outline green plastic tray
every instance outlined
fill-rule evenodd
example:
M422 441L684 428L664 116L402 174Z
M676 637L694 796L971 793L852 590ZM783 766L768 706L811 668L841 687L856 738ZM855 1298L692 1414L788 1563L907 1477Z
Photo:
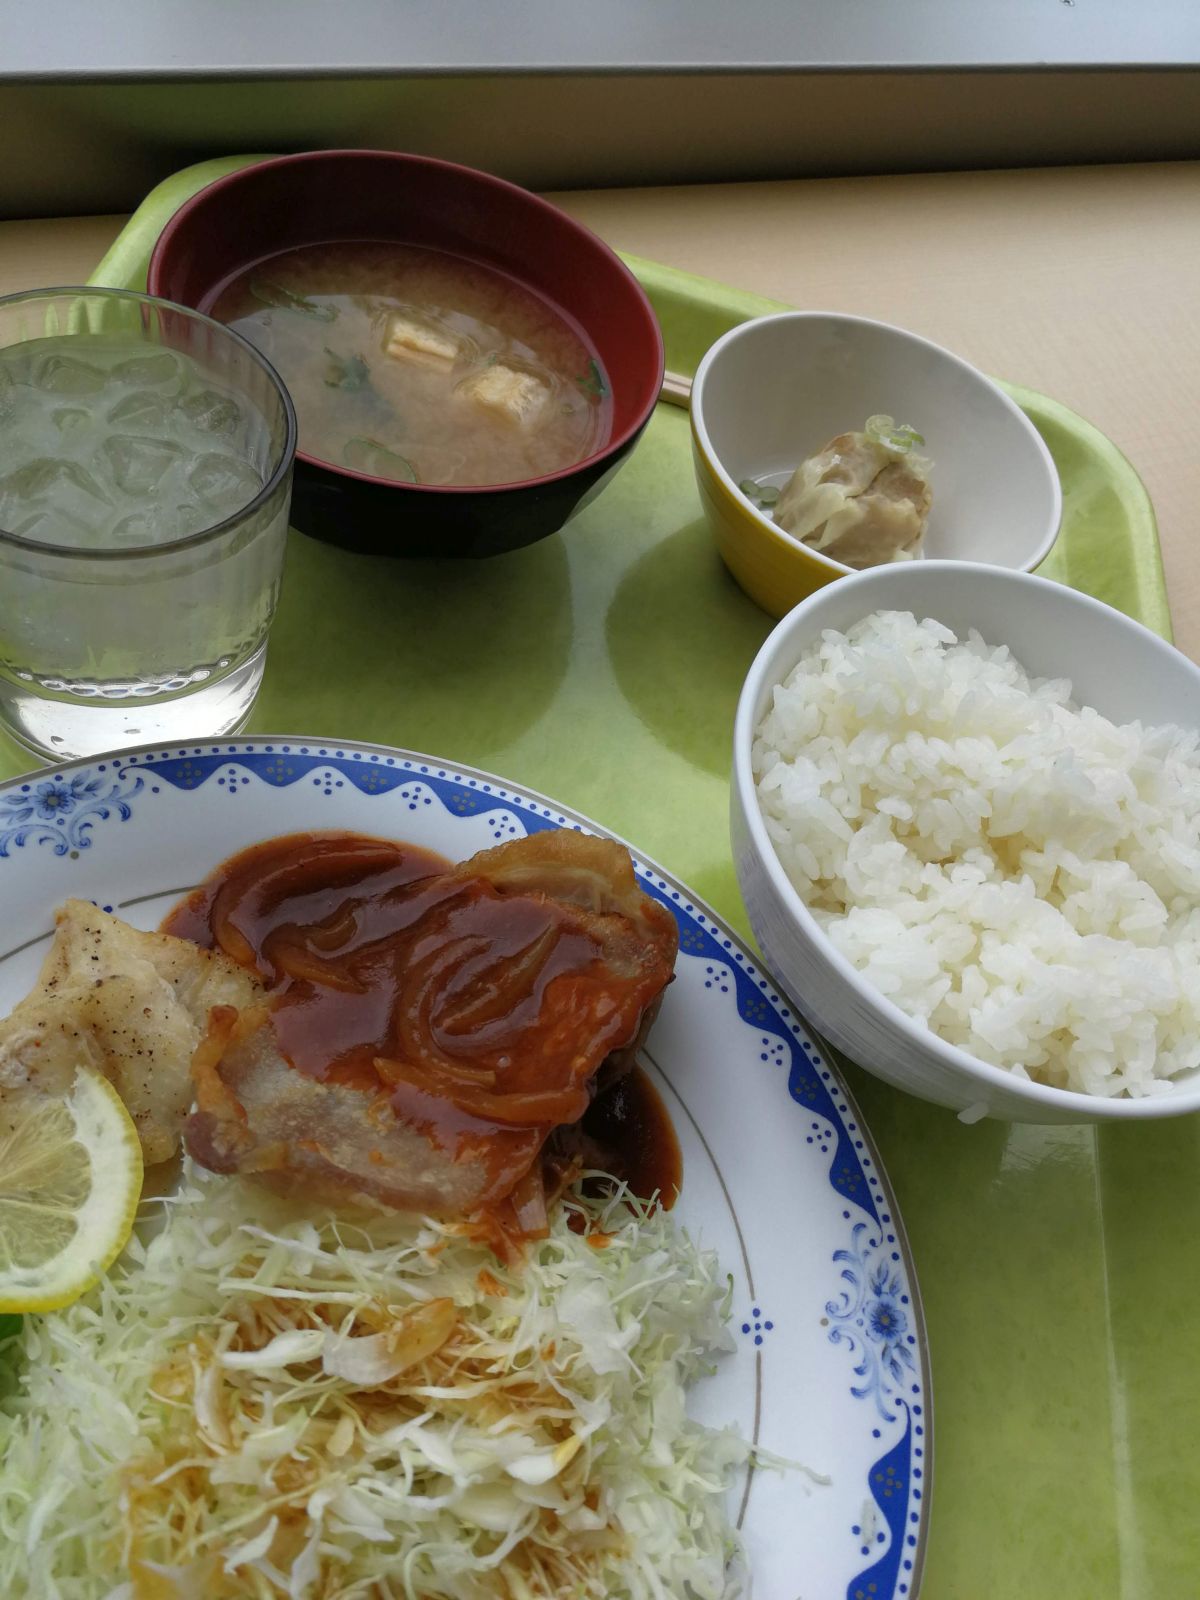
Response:
M1186 1265L1200 1211L1196 1119L1113 1128L970 1127L851 1068L848 1073L886 1161L909 1232L926 1305L936 1390L937 1472L924 1600L1184 1600L1200 1591L1200 1540L1194 1509L1200 1400L1187 1332L1200 1322L1200 1275ZM739 683L772 622L738 590L721 565L699 511L684 411L661 404L643 441L615 482L562 535L489 563L396 562L352 556L294 534L265 682L251 729L393 743L485 768L558 798L639 844L745 931L727 840L729 738ZM1028 391L1011 390L1045 436L1061 471L1065 498L1062 536L1042 570L1117 606L1169 637L1169 619L1153 513L1138 476L1111 443L1070 411ZM646 261L631 260L663 323L670 367L688 374L717 334L774 304ZM165 221L190 193L243 161L209 162L176 175L150 194L98 268L93 282L141 288L149 252ZM0 776L29 763L0 750Z

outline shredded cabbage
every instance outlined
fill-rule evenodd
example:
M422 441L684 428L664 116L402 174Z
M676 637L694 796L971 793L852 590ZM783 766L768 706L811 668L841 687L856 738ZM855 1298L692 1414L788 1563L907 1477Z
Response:
M403 1217L331 1218L290 1205L244 1180L214 1177L186 1163L178 1193L143 1206L144 1222L124 1256L97 1289L63 1313L28 1319L5 1353L14 1374L0 1403L0 1593L8 1600L497 1600L725 1600L738 1591L736 1540L726 1520L725 1489L748 1449L733 1431L708 1431L685 1416L684 1389L728 1345L728 1291L712 1254L698 1249L669 1219L621 1193L598 1200L569 1197L522 1263L501 1264L467 1226Z

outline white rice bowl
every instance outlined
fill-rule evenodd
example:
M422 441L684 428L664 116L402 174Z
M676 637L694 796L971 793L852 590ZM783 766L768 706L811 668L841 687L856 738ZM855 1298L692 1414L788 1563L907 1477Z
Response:
M945 1041L1018 1076L1093 1095L1142 1097L1170 1092L1172 1078L1200 1063L1200 734L1173 726L1116 725L1093 709L1074 705L1068 680L1031 680L1008 650L902 611L878 611L842 633L827 629L776 689L755 733L751 759L764 825L787 875L834 946L871 985Z

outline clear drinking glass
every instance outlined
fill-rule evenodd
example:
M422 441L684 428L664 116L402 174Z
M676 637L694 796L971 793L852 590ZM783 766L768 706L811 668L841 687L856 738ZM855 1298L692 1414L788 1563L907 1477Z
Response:
M60 760L136 744L177 742L234 731L246 720L263 677L268 632L277 601L286 541L296 430L293 403L275 371L247 341L204 315L148 296L117 290L63 288L0 297L0 725L28 747Z

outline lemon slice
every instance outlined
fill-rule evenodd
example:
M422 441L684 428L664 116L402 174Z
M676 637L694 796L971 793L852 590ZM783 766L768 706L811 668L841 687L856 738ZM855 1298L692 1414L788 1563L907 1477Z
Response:
M143 1177L141 1148L133 1122L115 1089L100 1072L80 1067L68 1097L54 1097L30 1090L0 1097L0 1313L49 1311L68 1305L93 1286L123 1248L132 1230Z

